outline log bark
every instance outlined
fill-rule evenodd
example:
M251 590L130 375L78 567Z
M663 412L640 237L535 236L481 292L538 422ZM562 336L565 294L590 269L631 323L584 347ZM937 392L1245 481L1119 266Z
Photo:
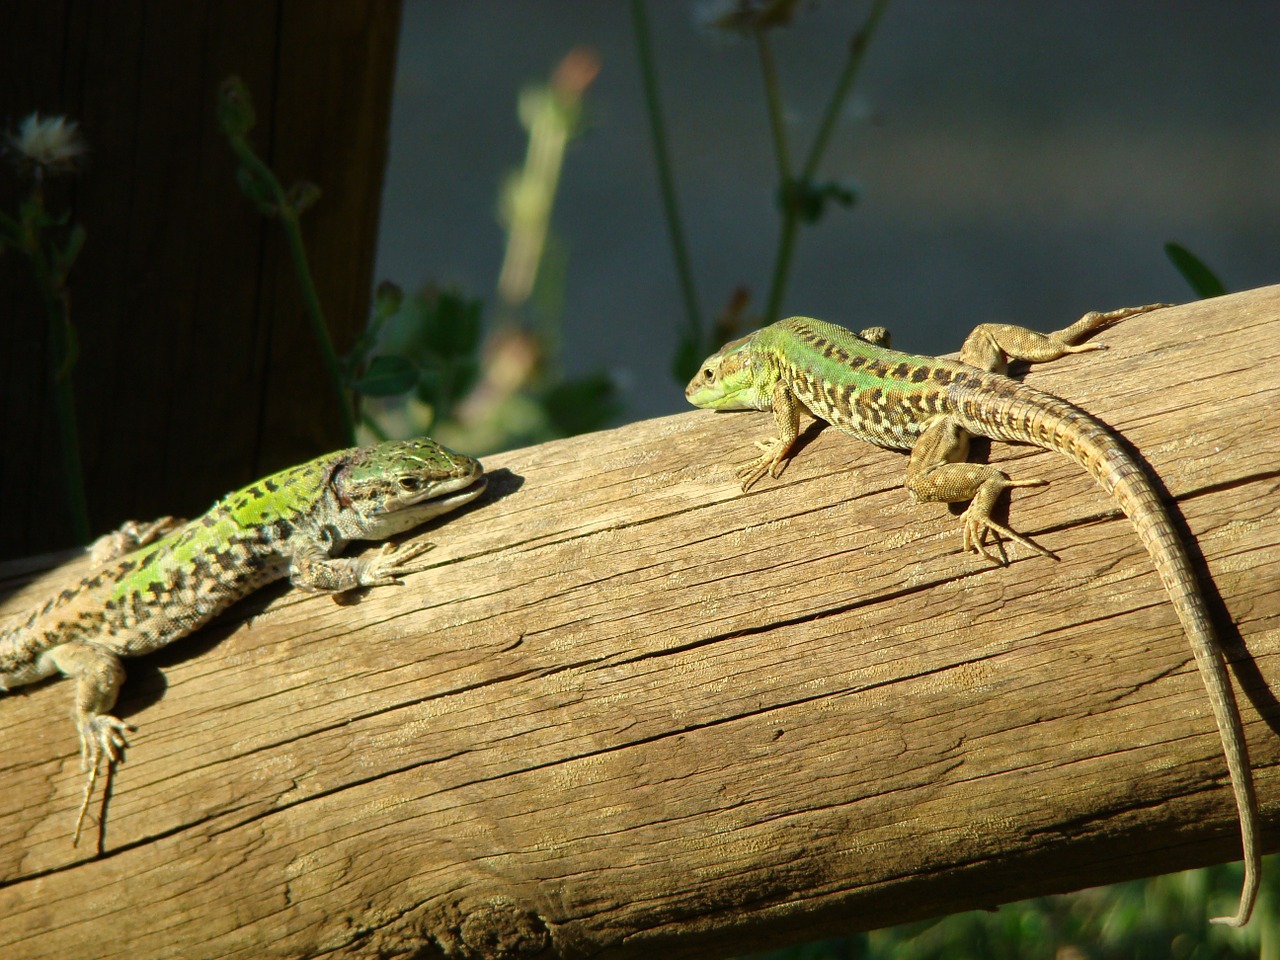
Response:
M131 665L121 711L140 728L113 784L100 851L69 844L82 786L65 682L49 682L0 701L7 741L0 763L0 953L7 957L711 957L1239 858L1238 830L1217 734L1185 637L1131 526L1075 464L1029 448L993 445L990 459L1051 486L1015 491L1011 523L1059 555L1059 563L1017 549L1003 569L961 552L959 520L944 506L912 504L902 486L905 457L860 444L829 428L812 435L782 478L741 494L731 470L772 427L768 415L692 412L488 458L493 487L481 504L422 534L437 542L434 569L346 606L277 586L247 601L199 635ZM1204 555L1238 683L1270 850L1276 847L1280 706L1280 483L1280 286L1138 316L1104 335L1110 348L1031 370L1027 381L1080 402L1125 435L1163 479ZM83 569L77 561L20 590L0 610L11 617Z

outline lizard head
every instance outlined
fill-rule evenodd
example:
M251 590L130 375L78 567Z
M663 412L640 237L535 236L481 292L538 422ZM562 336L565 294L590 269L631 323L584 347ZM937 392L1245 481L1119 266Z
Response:
M455 452L426 437L403 441L393 441L354 450L339 459L330 477L330 486L352 529L342 530L351 539L382 539L396 535L473 500L483 492L486 484L482 465L475 458Z
M686 387L685 394L690 403L701 408L720 410L768 410L771 401L759 385L759 363L750 349L755 333L728 343L705 360L697 373Z

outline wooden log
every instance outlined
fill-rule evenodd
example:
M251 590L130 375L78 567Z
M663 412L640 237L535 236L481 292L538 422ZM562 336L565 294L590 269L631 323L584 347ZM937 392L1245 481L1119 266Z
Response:
M991 458L1051 486L1015 491L1011 523L1061 556L1058 563L1016 548L1004 569L962 553L959 521L945 506L912 504L902 486L905 459L824 429L808 441L782 478L741 494L731 469L771 427L768 415L692 412L489 458L493 487L482 503L425 534L438 543L435 568L350 606L271 587L192 639L130 665L121 712L140 729L114 779L100 851L69 844L83 783L68 715L71 684L53 681L0 700L7 745L0 762L0 953L7 957L652 957L716 956L1238 858L1238 828L1217 734L1184 634L1130 525L1075 464L1029 448L994 445ZM1280 285L1133 318L1103 337L1112 349L1035 368L1027 381L1079 401L1127 436L1163 479L1197 538L1224 609L1270 850L1276 846L1280 664L1280 430ZM8 599L0 613L12 617L84 568L76 561Z

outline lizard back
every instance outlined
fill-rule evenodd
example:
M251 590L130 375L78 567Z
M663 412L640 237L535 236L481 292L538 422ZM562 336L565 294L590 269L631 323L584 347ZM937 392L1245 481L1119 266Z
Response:
M150 652L210 621L230 605L268 583L288 574L288 553L282 550L323 492L325 476L318 479L309 463L280 472L223 497L206 513L157 540L96 567L76 585L63 590L32 611L24 621L0 633L0 688L34 681L58 671L39 654L65 642L91 642L128 657Z

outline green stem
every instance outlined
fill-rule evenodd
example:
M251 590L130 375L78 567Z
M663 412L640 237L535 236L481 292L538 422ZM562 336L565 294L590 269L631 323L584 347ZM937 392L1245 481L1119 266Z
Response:
M880 20L888 5L889 0L876 0L865 22L850 43L849 52L845 65L819 127L803 170L802 179L811 180L816 172L834 129L844 104L852 89Z
M34 223L27 223L22 234L22 248L31 266L46 311L48 323L48 357L60 449L65 475L67 501L73 533L78 543L87 544L90 538L90 526L71 376L71 353L69 297L63 280L55 277L45 256L40 235Z
M760 29L755 32L770 125L780 179L785 182L791 180L791 164L785 126L785 117L776 65L769 45L767 29Z
M355 444L356 428L350 396L346 388L341 364L329 334L303 244L298 216L292 206L287 203L281 207L280 218L301 290L305 308L328 375L338 400L344 431L349 444Z
M90 538L90 527L70 369L66 361L67 346L64 325L68 323L66 299L47 297L50 323L50 364L61 453L66 476L66 489L73 533L78 543L87 544Z
M793 253L797 221L797 210L790 194L794 188L785 125L785 118L777 72L765 29L757 29L756 38L778 170L780 203L782 210L782 220L775 262L763 319L766 324L777 319L784 293Z
M668 148L645 0L632 0L631 5L635 41L649 121L659 182L672 250L691 336L703 348L703 328L690 260L684 236Z
M244 137L228 133L228 140L235 154L252 177L268 185L272 194L277 215L280 219L301 291L306 311L332 387L337 397L344 431L348 443L355 443L356 427L351 399L346 387L341 365L326 324L302 240L298 214L272 170L257 155Z
M756 32L774 134L775 150L779 156L780 196L782 218L778 248L764 318L765 324L776 320L780 312L792 261L799 220L794 192L801 185L808 185L815 175L845 103L852 90L871 41L890 0L875 0L866 20L850 43L848 58L822 119L798 181L792 179L782 124L782 112L775 69L763 29Z

